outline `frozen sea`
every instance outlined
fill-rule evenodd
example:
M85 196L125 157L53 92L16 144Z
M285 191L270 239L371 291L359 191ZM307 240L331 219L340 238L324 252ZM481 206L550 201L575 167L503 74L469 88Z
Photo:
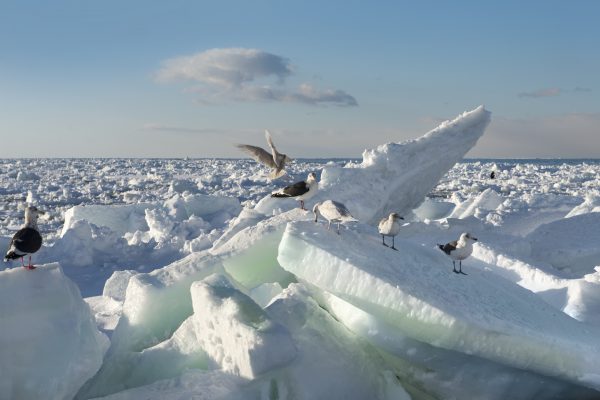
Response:
M483 133L491 115L481 106L439 126L417 140L382 145L364 152L362 159L300 159L291 163L287 177L271 182L264 168L246 159L0 159L0 247L7 247L12 235L22 224L24 207L30 203L47 212L38 221L45 243L33 257L37 270L25 271L17 260L6 264L0 274L0 399L239 399L417 399L600 399L600 160L519 160L461 159ZM270 198L271 191L306 177L309 172L318 173L319 191L307 204L309 211L300 210L295 200ZM339 234L310 211L315 202L331 198L343 202L359 221L345 224ZM457 239L463 231L479 238L462 267L466 275L453 274L451 261L436 245ZM406 220L394 242L398 252L382 246L376 223L391 212L400 212Z
M360 163L360 159L298 159L290 167L288 176L273 182L267 179L265 169L248 159L59 159L46 159L0 159L0 236L10 235L22 222L22 204L33 201L44 208L47 214L39 228L44 232L47 243L51 243L62 229L65 211L73 206L96 204L108 205L163 201L187 190L194 193L236 197L242 205L254 205L260 198L285 184L301 180L311 171L319 172L326 164ZM488 187L493 187L515 199L534 194L542 197L565 196L564 200L569 203L581 202L587 196L600 194L600 159L466 159L451 169L428 195L432 198L449 198L454 194L464 198ZM496 180L489 180L490 171L496 171Z

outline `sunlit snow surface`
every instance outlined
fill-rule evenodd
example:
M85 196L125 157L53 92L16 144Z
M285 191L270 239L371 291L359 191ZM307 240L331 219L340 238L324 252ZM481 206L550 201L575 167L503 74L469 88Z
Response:
M600 398L600 193L600 160L466 160L454 165L435 186L438 171L417 157L396 172L390 162L382 174L415 185L403 195L402 186L390 187L374 173L372 199L380 192L388 196L373 210L343 186L326 185L320 196L351 196L343 201L370 220L396 203L406 222L396 240L397 252L383 246L375 226L362 221L345 224L339 235L289 200L274 201L266 196L273 190L327 169L331 177L348 174L347 182L360 182L351 172L335 173L348 163L355 169L360 160L295 160L286 178L270 182L267 171L250 160L86 160L70 159L0 160L1 246L6 247L13 232L22 224L23 205L29 201L48 212L39 222L46 243L33 258L39 270L23 271L16 260L0 271L1 363L11 374L0 374L1 395L17 398L37 397L44 388L58 398L158 399L590 399ZM457 239L464 230L479 238L472 256L462 263L467 276L452 274L452 263L435 245ZM414 151L380 145L377 155L400 163ZM420 206L411 211L415 198L394 203L396 196L412 196L429 185L428 194ZM44 358L29 375L37 353ZM420 165L423 179L410 172ZM80 297L70 279L75 282L86 301ZM32 351L13 351L24 346Z

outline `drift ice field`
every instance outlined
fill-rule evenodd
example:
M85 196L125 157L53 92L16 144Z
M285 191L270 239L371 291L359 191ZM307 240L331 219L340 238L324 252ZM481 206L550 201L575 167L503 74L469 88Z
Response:
M492 115L481 106L444 123L415 140L380 145L364 152L361 160L297 160L287 167L288 176L271 181L265 168L250 160L62 159L0 160L1 246L7 248L13 233L23 224L23 209L30 203L47 212L38 221L45 245L32 258L38 269L24 270L19 260L4 264L0 276L0 399L109 399L113 400L206 399L599 399L600 389L600 161L462 160L490 124ZM305 178L309 172L316 172L320 188L302 210L295 199L270 198L270 192ZM330 199L343 203L358 221L343 224L339 234L322 219L314 223L313 204ZM478 238L471 256L461 263L466 276L452 273L452 261L436 246L457 239L465 231ZM396 251L382 245L376 223L394 211L405 218L395 241Z

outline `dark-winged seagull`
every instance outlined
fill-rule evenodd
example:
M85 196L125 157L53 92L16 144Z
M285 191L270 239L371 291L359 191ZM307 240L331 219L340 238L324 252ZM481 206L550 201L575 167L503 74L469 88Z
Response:
M248 154L256 161L272 169L270 176L271 179L276 179L285 174L285 164L293 160L285 154L278 152L273 142L270 134L268 130L265 130L265 134L267 142L271 150L271 153L260 147L243 144L235 145L240 149Z
M461 234L460 238L456 241L449 242L444 245L438 244L438 247L447 255L452 259L453 265L453 272L468 275L462 271L462 261L470 256L473 250L473 243L479 239L466 232ZM457 271L455 267L455 261L459 261L459 270Z
M397 250L395 247L395 236L399 233L401 225L399 221L405 219L398 214L394 212L389 214L388 218L384 218L379 222L378 229L379 232L382 236L382 242L384 246L389 247L385 242L385 236L392 236L392 244L391 249Z
M42 237L38 229L37 222L38 216L44 213L33 206L28 206L25 210L25 223L22 228L16 232L11 241L7 252L4 259L5 261L13 259L21 258L23 267L30 270L35 269L35 268L31 263L31 255L39 250L42 244ZM23 259L25 255L29 255L29 265L25 267Z
M332 222L337 223L337 233L340 234L340 223L353 221L357 221L350 213L344 204L331 200L327 200L320 203L315 204L313 208L313 212L315 216L315 222L317 222L319 214L328 221L328 228L329 230Z
M310 172L306 180L295 183L277 191L272 193L270 197L281 198L295 198L300 201L301 209L305 210L304 205L304 201L314 196L318 189L318 184L315 173Z

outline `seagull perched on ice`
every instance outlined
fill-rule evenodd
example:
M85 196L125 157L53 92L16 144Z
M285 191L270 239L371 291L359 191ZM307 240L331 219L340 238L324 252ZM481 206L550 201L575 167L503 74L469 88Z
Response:
M265 130L265 134L267 142L271 150L271 153L260 147L243 144L235 145L240 149L248 154L256 161L272 169L270 176L271 179L275 179L285 174L284 167L285 169L285 164L293 160L285 154L278 152L273 142L270 134L268 130Z
M318 184L315 173L311 172L307 177L306 181L302 181L295 183L277 191L272 193L270 197L283 198L295 198L300 201L301 209L305 210L304 205L304 201L314 196L318 189Z
M466 232L461 234L460 238L456 241L449 242L444 245L438 244L438 247L453 260L453 272L468 275L462 271L462 261L470 256L473 250L473 243L479 239ZM457 271L455 267L455 261L459 261L459 270Z
M382 235L382 241L384 246L389 247L385 242L385 236L392 236L392 244L391 249L397 250L394 243L395 237L399 232L401 225L399 221L405 219L395 212L390 214L387 218L383 218L379 223L378 228L379 233Z
M323 217L329 222L328 228L329 230L332 222L337 223L337 233L340 234L339 226L341 222L357 221L350 213L346 206L341 203L331 200L327 200L320 203L315 204L313 208L313 212L315 216L315 222L317 222L319 213Z
M9 247L4 259L5 261L13 259L21 258L23 267L30 270L35 269L35 268L31 263L31 255L39 250L42 244L42 237L38 229L37 222L38 216L44 213L33 206L28 206L25 210L25 223L21 229L17 231L10 242ZM23 259L25 255L29 255L29 265L25 267Z

